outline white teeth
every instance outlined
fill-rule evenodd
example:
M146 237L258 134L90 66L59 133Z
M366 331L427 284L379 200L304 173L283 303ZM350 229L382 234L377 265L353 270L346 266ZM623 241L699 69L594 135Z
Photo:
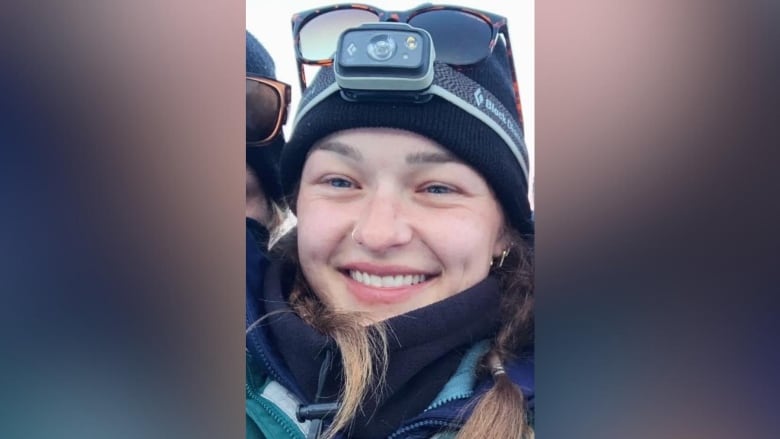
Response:
M408 274L406 275L380 276L354 270L350 270L349 273L351 278L360 283L370 286L380 288L389 288L409 286L425 281L426 279L425 275L414 275Z

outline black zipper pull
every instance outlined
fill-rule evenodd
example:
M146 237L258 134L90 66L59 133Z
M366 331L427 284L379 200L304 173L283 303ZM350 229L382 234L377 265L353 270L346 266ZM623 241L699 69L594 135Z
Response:
M337 402L331 403L323 403L304 405L299 406L296 413L296 417L299 422L304 422L308 420L325 419L333 417L338 409L339 406Z
M300 405L296 413L296 417L299 422L304 422L308 420L312 422L306 439L318 439L321 434L325 419L329 419L333 417L338 409L338 403L334 402L335 403L319 403L321 404Z

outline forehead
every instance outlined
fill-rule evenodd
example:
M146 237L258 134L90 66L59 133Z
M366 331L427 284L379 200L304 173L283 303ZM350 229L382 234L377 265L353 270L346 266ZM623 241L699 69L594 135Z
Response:
M419 134L404 130L392 128L357 128L335 132L325 137L316 142L309 153L320 150L330 151L357 161L361 161L370 156L378 156L404 158L408 164L427 162L441 163L454 162L463 163L451 153L451 152L435 141Z

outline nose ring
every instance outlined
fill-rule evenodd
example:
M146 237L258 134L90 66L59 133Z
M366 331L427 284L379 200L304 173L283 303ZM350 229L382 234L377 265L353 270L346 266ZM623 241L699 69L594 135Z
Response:
M355 243L360 244L355 236L355 234L356 228L353 228L351 232L351 238Z

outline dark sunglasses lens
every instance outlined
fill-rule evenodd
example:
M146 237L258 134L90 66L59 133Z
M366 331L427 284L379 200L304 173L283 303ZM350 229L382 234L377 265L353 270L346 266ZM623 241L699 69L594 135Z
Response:
M266 84L257 81L246 79L246 139L247 143L258 142L264 141L270 137L275 129L280 116L281 106L281 98L276 89Z
M480 17L469 13L451 10L435 10L422 13L415 16L409 21L410 25L424 29L430 33L434 43L437 61L455 65L467 65L476 63L489 56L489 46L492 35L492 28L490 24Z
M302 57L310 61L325 60L332 58L335 52L340 34L345 30L369 22L376 22L380 19L374 14L368 11L357 9L337 9L318 16L307 22L299 31L299 45Z

